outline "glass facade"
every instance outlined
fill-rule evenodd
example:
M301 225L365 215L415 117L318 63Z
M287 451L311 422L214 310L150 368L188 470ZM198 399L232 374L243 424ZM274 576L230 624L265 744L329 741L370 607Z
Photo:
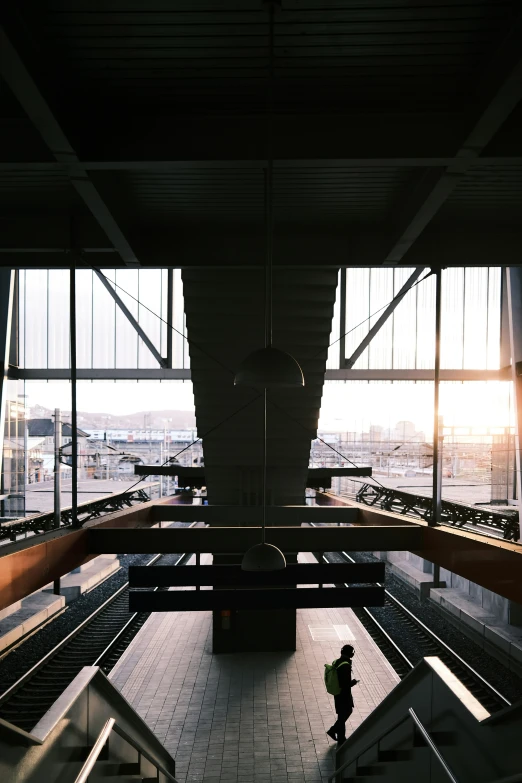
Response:
M181 451L183 465L202 465L201 442L183 451L196 436L191 382L134 380L132 370L158 370L158 362L93 270L77 270L77 369L132 371L124 379L77 382L79 442L78 491L88 496L87 483L96 479L121 483L104 487L103 492L116 492L133 483L133 460L156 464ZM44 483L53 480L54 460L52 433L42 434L43 420L51 427L55 407L60 409L66 427L70 421L71 382L45 379L45 372L70 368L69 270L23 270L18 273L18 349L20 369L43 371L39 381L8 381L6 397L1 517L10 518L49 510L53 492ZM350 380L325 382L319 428L324 438L356 464L370 464L379 480L429 486L433 452L433 382L405 380L387 381ZM469 502L470 490L463 485L486 488L495 503L512 495L514 432L510 382L442 382L440 411L443 418L443 484L453 499ZM501 269L493 268L452 268L443 271L441 365L448 369L498 369L500 362ZM354 365L355 370L405 370L434 368L435 278L425 271ZM168 270L106 269L102 273L164 358L168 352L168 317L172 312L172 368L189 368L181 272L173 270L173 300L168 307ZM406 268L350 268L346 269L345 324L341 323L340 282L334 309L327 369L339 369L341 337L345 333L345 359L349 357L414 270ZM311 465L340 465L344 460L317 440L311 450ZM70 503L70 439L64 438L62 473L65 506Z
M158 367L157 361L93 270L77 270L76 275L77 299L77 368L104 369L149 369ZM19 274L19 306L20 366L24 368L62 369L70 367L69 306L69 272L65 270L22 270ZM104 269L103 274L163 357L167 357L168 313L167 292L167 270L126 270ZM172 337L173 367L189 368L189 356L187 348L181 270L173 270L173 325Z
M500 303L501 269L497 267L483 268L449 268L442 272L442 312L441 367L447 369L495 369L499 367L500 333ZM422 280L409 291L354 365L354 369L416 369L433 368L435 343L435 276ZM359 269L350 267L346 272L346 290L345 359L349 358L381 315L387 305L398 293L414 270L406 268Z

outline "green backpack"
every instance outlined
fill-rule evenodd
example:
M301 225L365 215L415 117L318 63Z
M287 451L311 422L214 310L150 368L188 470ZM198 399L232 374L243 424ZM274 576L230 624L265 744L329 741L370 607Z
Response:
M326 663L324 677L326 689L328 693L335 696L341 693L341 688L339 684L338 674L337 672L338 666L336 666L337 660L336 660L331 664ZM349 661L342 661L339 665L339 667L343 665L349 665Z

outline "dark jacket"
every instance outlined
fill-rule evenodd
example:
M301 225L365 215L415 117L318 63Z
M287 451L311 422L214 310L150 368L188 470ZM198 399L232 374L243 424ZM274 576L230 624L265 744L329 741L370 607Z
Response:
M338 680L341 688L341 693L334 697L336 708L340 706L353 707L353 701L351 689L353 683L352 672L351 658L342 656L334 662L337 669Z

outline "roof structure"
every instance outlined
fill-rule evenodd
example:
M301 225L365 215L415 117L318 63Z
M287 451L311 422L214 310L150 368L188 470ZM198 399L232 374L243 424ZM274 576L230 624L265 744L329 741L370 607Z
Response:
M68 249L83 250L82 263L103 266L227 266L263 264L264 171L268 154L267 82L269 71L268 5L260 0L150 3L126 0L93 3L21 0L4 13L0 67L1 211L3 264L14 266L68 266ZM522 240L519 212L522 201L521 19L519 3L500 0L335 1L325 5L314 0L284 0L275 7L273 120L275 264L370 265L391 264L422 265L439 258L446 264L506 264L519 262Z

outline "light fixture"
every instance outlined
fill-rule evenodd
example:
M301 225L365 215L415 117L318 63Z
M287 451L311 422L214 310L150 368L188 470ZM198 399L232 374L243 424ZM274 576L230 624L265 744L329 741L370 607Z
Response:
M252 547L246 552L243 558L241 566L242 570L249 571L271 571L282 570L286 568L286 561L284 555L276 546L263 542Z
M234 380L234 385L243 385L251 387L273 388L282 387L304 387L304 379L300 364L289 354L270 345L252 353L240 364Z
M234 380L235 385L243 385L263 388L264 411L263 466L262 501L262 542L250 548L244 555L241 566L244 571L274 571L286 568L286 561L284 555L277 547L266 543L267 456L267 388L282 387L304 387L303 373L298 363L291 355L272 346L272 273L273 251L273 155L272 144L273 98L274 38L274 0L269 0L269 75L267 83L267 114L269 122L267 166L265 174L265 217L266 239L265 280L265 345L263 349L256 350L241 363Z

